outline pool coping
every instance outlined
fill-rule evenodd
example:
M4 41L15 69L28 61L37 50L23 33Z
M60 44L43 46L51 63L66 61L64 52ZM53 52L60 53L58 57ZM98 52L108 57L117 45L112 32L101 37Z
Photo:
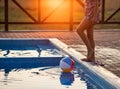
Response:
M85 66L94 73L96 74L105 80L113 86L118 89L120 89L120 78L111 72L106 69L102 67L97 65L93 65L89 63L79 60L86 57L83 55L79 52L78 52L74 49L70 47L56 38L49 38L50 41L56 46L65 52L69 55L73 57L76 61L84 65Z

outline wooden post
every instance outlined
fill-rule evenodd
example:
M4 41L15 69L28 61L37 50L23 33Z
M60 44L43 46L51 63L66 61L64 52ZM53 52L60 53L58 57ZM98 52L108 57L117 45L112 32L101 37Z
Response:
M70 24L69 28L71 32L73 29L73 24L74 26L73 21L73 0L70 0L70 19L69 17L70 21L69 19L70 23Z
M8 26L8 0L4 0L5 8L5 12L4 10L5 18L4 16L5 20L5 31L8 31L9 27Z
M42 21L41 20L41 0L38 0L38 22Z
M102 0L102 14L101 12L102 16L101 14L102 21L100 22L104 23L105 17L105 0Z

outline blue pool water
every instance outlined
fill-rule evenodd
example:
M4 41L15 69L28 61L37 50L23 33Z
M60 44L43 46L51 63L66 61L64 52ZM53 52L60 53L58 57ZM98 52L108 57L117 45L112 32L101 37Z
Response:
M74 89L115 89L115 88L103 79L98 76L90 71L84 66L81 64L77 62L75 62L75 67L73 71L69 73L63 73L61 69L59 67L59 61L68 54L66 54L53 45L48 39L5 39L1 39L0 42L0 89L45 89L67 89L65 88Z

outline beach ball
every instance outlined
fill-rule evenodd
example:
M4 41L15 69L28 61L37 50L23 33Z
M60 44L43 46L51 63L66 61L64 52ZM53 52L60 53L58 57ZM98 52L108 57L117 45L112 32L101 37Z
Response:
M69 57L65 57L60 60L60 65L59 65L63 72L69 72L73 70L74 66L74 61Z

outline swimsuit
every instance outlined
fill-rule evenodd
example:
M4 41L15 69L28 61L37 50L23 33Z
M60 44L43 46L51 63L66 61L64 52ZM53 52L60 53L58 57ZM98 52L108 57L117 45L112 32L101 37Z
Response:
M99 22L99 12L101 11L97 10L97 14L98 15L94 16L94 9L96 6L96 2L93 0L85 0L85 17L89 19L92 23L93 24L95 24ZM99 5L100 7L100 0L98 0L98 5L99 3L98 7Z

